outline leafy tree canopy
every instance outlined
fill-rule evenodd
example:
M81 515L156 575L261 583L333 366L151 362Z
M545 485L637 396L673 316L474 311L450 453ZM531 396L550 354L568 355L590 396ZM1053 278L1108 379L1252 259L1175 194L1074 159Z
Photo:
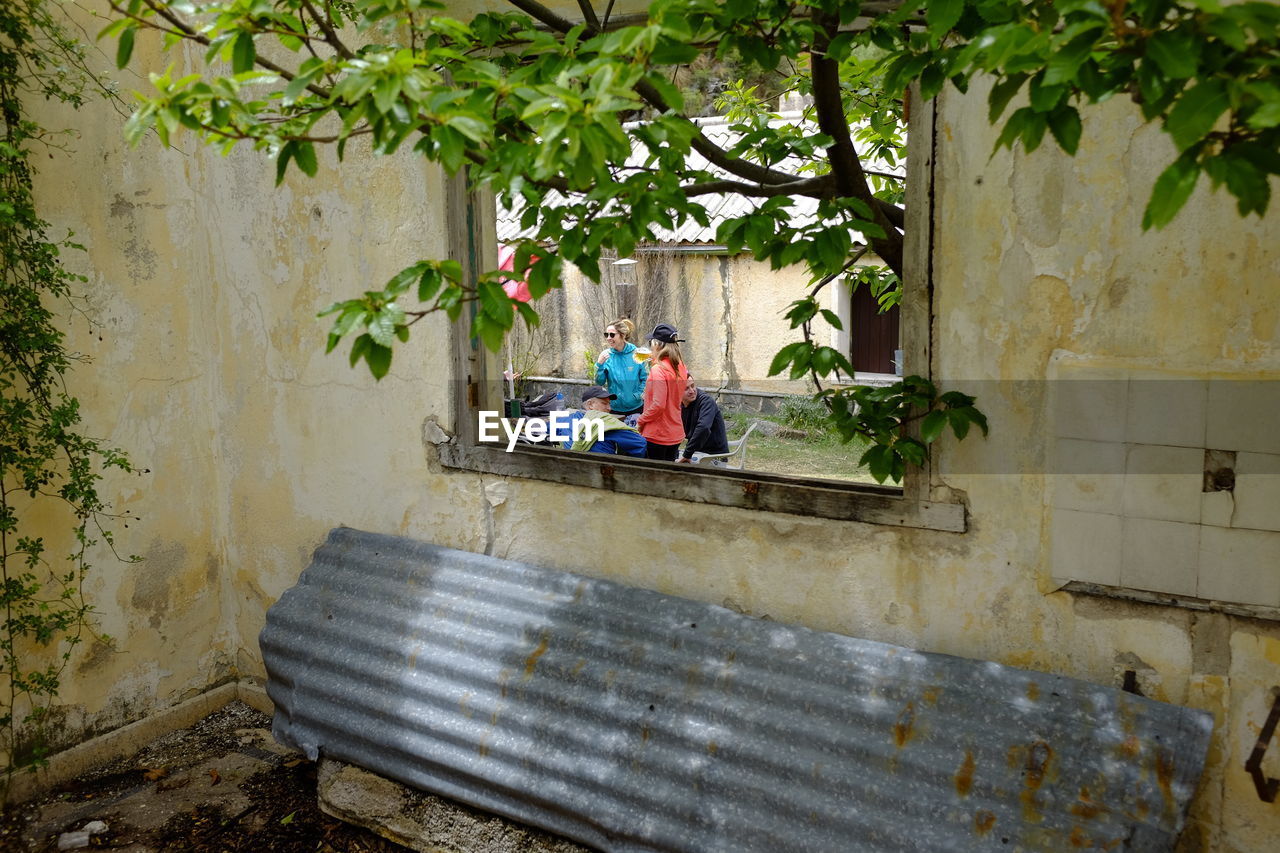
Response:
M1142 226L1163 227L1184 205L1202 173L1235 197L1241 215L1265 213L1269 203L1268 175L1280 173L1280 7L1266 1L1224 5L1217 0L657 0L641 15L612 15L613 5L579 0L572 20L533 0L510 0L511 13L484 13L462 21L431 0L112 0L119 64L129 62L136 32L158 29L168 44L202 44L210 74L151 74L154 87L127 125L132 140L152 130L166 143L183 128L224 149L245 142L275 155L280 178L291 164L311 176L317 171L316 146L366 137L376 152L390 154L405 146L495 194L534 234L517 246L515 265L536 299L558 285L565 261L598 281L603 252L625 254L683 221L708 222L707 198L730 192L756 199L754 212L719 225L718 241L775 265L806 264L814 289L796 301L787 317L805 338L779 352L772 372L819 377L853 372L844 353L814 343L807 328L820 311L816 293L870 250L887 264L889 282L902 271L901 185L893 178L868 173L865 157L894 160L900 155L902 92L914 82L927 100L949 83L963 91L977 74L990 75L989 119L1002 127L996 146L1035 149L1048 137L1073 155L1083 134L1080 107L1119 95L1130 97L1171 136L1178 154L1154 183ZM465 303L476 303L473 332L495 350L518 315L535 324L535 308L507 298L496 269L465 282L456 263L421 259L378 290L335 305L329 349L350 336L352 364L363 359L377 378L388 371L393 345L419 317L437 310L458 318ZM949 425L959 436L981 417L962 394L943 400L927 382L910 380L884 400L861 399L845 391L826 391L841 430L870 432L877 477L897 476ZM768 108L744 85L721 96L739 141L727 150L714 145L686 112L679 71L708 53L751 72L781 75L784 87L809 98L808 118L817 131L769 122ZM817 220L796 220L790 208L806 195L817 204ZM924 421L916 439L903 434L902 424L914 416ZM711 167L691 168L690 152L698 152Z

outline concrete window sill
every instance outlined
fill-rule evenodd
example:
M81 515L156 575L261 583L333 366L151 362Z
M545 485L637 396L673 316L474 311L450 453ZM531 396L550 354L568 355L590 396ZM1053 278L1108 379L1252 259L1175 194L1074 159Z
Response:
M644 461L618 456L587 455L539 447L518 448L509 453L501 448L479 445L470 447L451 443L439 446L440 460L446 467L609 490L613 492L850 521L962 533L966 531L966 512L962 504L912 500L898 488L831 481L819 484L761 472L714 469L694 469L674 463Z

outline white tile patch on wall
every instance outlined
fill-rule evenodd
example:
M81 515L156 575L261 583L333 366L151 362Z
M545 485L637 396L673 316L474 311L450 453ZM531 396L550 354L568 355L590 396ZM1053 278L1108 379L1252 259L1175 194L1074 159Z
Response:
M1134 374L1129 382L1126 405L1125 440L1130 443L1201 448L1205 447L1207 380L1168 379L1166 374Z
M1206 447L1210 449L1273 454L1280 454L1280 382L1215 380L1209 384L1207 404Z
M1060 509L1053 509L1051 522L1052 562L1055 577L1063 581L1075 580L1113 586L1119 584L1121 552L1121 520L1120 516Z
M1133 445L1129 447L1124 478L1122 512L1127 517L1196 523L1200 522L1204 454L1203 449L1144 445Z
M1048 493L1051 507L1119 515L1121 513L1126 449L1123 444L1112 442L1100 442L1072 439L1060 439L1054 445L1048 470Z
M1234 495L1226 490L1201 493L1201 524L1222 527L1230 527L1235 505Z
M1195 596L1197 592L1200 524L1134 518L1124 518L1122 522L1122 554L1119 584L1127 588L1156 591L1178 595Z
M1060 379L1052 381L1049 402L1050 419L1057 437L1109 442L1123 442L1128 387L1127 376L1121 371L1109 372L1099 371L1096 376L1092 374L1089 379Z
M1280 454L1264 454L1243 452L1237 454L1235 470L1236 476L1234 490L1235 511L1231 521L1233 527L1272 531L1280 531Z
M1280 607L1280 382L1251 378L1211 379L1135 365L1127 369L1112 363L1090 364L1067 355L1051 362L1048 420L1053 431L1044 494L1051 518L1051 573L1058 583L1072 580L1240 604ZM1207 451L1216 451L1215 467L1229 465L1235 478L1217 477L1224 490L1204 492Z
M1280 533L1274 532L1201 526L1198 593L1200 598L1273 607L1280 607Z

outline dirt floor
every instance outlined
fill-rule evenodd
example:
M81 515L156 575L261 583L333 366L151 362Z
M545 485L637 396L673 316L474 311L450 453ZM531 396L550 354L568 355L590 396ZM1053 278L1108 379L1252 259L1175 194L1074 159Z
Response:
M270 734L270 718L236 701L190 728L175 732L154 742L133 756L98 768L31 803L9 807L0 817L0 851L58 851L60 837L81 830L95 820L106 824L106 831L90 834L84 850L108 849L130 853L295 853L403 853L405 848L321 813L316 802L316 766L275 743Z

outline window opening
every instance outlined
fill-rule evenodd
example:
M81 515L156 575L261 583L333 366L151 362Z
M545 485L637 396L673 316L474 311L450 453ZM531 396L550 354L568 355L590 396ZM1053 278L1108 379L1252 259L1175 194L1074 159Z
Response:
M458 323L458 370L467 377L469 393L459 400L457 441L440 448L445 465L635 494L824 517L961 532L966 528L965 508L956 502L929 500L930 463L909 470L900 487L762 471L751 463L758 424L748 438L748 464L741 469L702 468L519 443L509 452L496 443L477 442L476 413L481 401L490 409L501 406L516 377L503 377L509 355L513 369L520 346L537 349L536 333L511 339L517 349L494 356L469 338L466 316ZM655 322L692 308L679 301L686 288L699 286L687 268L693 266L723 277L723 266L734 264L722 247L709 242L684 253L684 271L673 261L681 254L663 246L639 246L631 257L606 259L601 265L605 293L564 287L539 301L538 307L553 338L576 334L583 343L603 337L600 321L578 320L584 292L600 299L595 314L643 312L645 285L656 269L665 273L673 297L671 315L638 319L639 335L645 336ZM911 119L923 130L907 142L913 178L905 191L909 226L898 347L906 350L882 360L897 366L905 361L907 372L928 374L928 240L933 128L932 104L924 104ZM713 372L718 399L768 394L744 382L747 343L741 322L732 335L716 341L716 352L699 352L698 363L718 366L719 371L694 364L695 379ZM561 339L549 363L559 364L559 377L519 370L523 398L537 389L536 382L558 381L566 403L578 400L587 384L585 345L580 356ZM507 211L499 211L492 198L472 195L460 243L497 254ZM754 307L739 316L763 321L764 309ZM831 288L825 307L837 310L836 289ZM724 387L732 369L738 371L738 387ZM783 334L789 330L779 316L767 317ZM728 437L733 438L749 425L738 420ZM893 381L892 370L878 378L885 384ZM477 235L488 231L488 247Z

